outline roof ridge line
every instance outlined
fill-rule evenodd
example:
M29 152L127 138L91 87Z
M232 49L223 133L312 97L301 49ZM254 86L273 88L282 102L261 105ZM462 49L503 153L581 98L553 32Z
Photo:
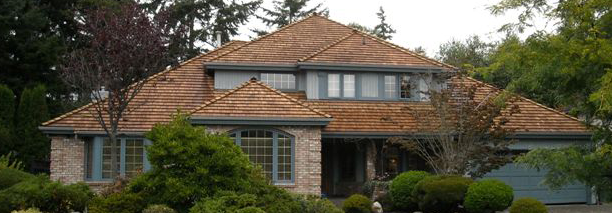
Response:
M138 82L145 81L149 81L162 75L175 70L193 61L201 58L207 55L215 52L233 43L238 42L240 41L238 40L232 40L211 51L204 53L202 53L185 61L180 63L176 66L168 68L164 70L154 74ZM91 106L95 103L92 101L85 105L56 117L41 124L43 126L49 125L65 118L71 115L78 113ZM133 83L128 87L130 87L137 82ZM102 101L106 99L101 100Z
M270 36L284 30L304 21L313 17L317 16L319 16L314 13L313 13L309 15L309 16L302 19L289 24L275 30L269 33L259 37L254 40L250 41L249 41L245 44L232 50L216 56L209 59L206 61L210 61L215 60L228 54L240 49L253 43L260 40Z
M436 65L441 66L442 66L453 69L458 69L458 68L452 65L441 62L419 54L398 45L385 40L373 35L360 31L358 33L371 38L378 42L408 54Z
M263 82L259 81L256 81L254 82L266 88L271 91L276 93L289 100L300 105L301 106L306 108L317 114L318 114L327 118L332 118L332 116L317 109L313 108L307 104L296 99L287 95L288 94L283 93L280 91L271 87Z
M577 118L560 111L554 109L544 105L525 97L521 95L517 94L519 98L520 98L526 101L541 107L547 110L566 117L571 119L582 123L582 121ZM475 79L471 77L464 77L472 81L480 83L490 88L496 89L497 90L506 91L505 89L501 89L494 86L488 83Z
M356 30L354 30L352 31L346 35L329 44L314 52L299 59L297 60L300 62L306 61L307 60L319 54L336 45L347 39L356 33Z

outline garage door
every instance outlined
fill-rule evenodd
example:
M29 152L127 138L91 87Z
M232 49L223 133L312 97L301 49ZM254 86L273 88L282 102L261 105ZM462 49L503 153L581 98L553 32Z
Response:
M512 164L509 164L499 169L491 172L484 176L484 178L495 178L500 180L513 187L514 191L515 199L522 197L533 197L547 204L562 203L582 203L587 202L588 197L590 196L585 186L581 184L569 185L555 191L551 191L545 186L541 184L545 174L545 171L539 171Z

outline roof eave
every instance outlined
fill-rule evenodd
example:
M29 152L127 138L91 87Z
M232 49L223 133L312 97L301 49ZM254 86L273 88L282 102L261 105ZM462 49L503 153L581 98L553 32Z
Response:
M266 126L274 125L276 126L280 125L301 126L324 126L328 125L332 118L281 118L259 117L219 117L197 116L191 116L190 120L192 124L215 125L243 125Z

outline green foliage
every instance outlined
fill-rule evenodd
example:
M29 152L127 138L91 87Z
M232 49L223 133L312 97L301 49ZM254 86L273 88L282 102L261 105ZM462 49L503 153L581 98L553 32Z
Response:
M179 211L185 211L194 203L202 199L212 196L221 191L231 191L258 194L258 191L268 190L267 183L260 171L256 169L239 147L226 135L208 133L204 127L193 127L184 115L178 115L174 120L167 124L158 124L145 136L152 141L152 145L147 147L148 158L152 167L150 171L134 179L128 187L130 191L142 193L149 203L156 204L163 203Z
M34 178L35 176L26 172L13 168L0 168L0 190L3 190L8 188L27 179Z
M8 152L10 153L0 156L0 169L12 169L23 170L24 168L22 162L16 159L12 159L14 158L14 156L13 152Z
M454 39L445 43L440 45L436 58L441 61L459 68L470 70L474 68L485 67L491 64L489 56L495 45L482 41L479 36L473 35L463 41Z
M548 210L545 205L541 202L533 198L520 198L515 201L512 205L509 210L510 213L546 213L549 211Z
M125 192L120 192L118 193L114 193L106 196L102 196L96 197L92 200L89 206L89 212L96 213L116 212L117 213L126 213L139 212L143 210L146 206L144 201L143 196L135 193Z
M305 213L319 213L323 212L328 213L343 213L343 211L339 208L332 202L330 200L310 195L295 195L295 200L296 200L301 203L301 207L299 211Z
M413 196L418 202L419 209L425 212L453 212L460 211L459 205L463 204L464 198L470 184L472 184L473 180L469 178L457 176L430 176L418 182L413 192Z
M41 211L36 208L29 208L26 210L19 210L13 211L10 213L41 213Z
M401 174L394 178L390 186L390 190L391 198L393 201L393 207L401 210L408 211L417 210L418 206L418 203L412 195L414 189L418 182L431 175L427 172L423 171L408 171Z
M467 211L471 213L492 213L498 211L503 211L511 205L513 198L513 189L505 183L495 179L485 179L472 184L469 187L465 197L464 206Z
M177 212L173 209L165 205L161 205L157 204L155 205L151 205L147 207L147 208L142 211L142 213L175 213Z
M14 125L15 103L15 96L12 90L5 85L0 84L0 147L3 147L2 151L0 151L0 155L8 154L6 153L12 149L12 137L14 129L13 127Z
M374 27L374 29L375 35L382 39L386 40L390 40L392 37L395 32L396 34L396 30L391 27L391 25L386 22L386 17L385 12L381 6L376 14L380 22L379 24Z
M20 139L15 147L19 155L17 157L24 162L26 167L29 167L33 161L46 159L46 157L50 151L50 144L49 139L37 128L41 123L48 120L49 116L46 101L47 92L43 85L39 85L33 88L26 88L21 95L17 116L16 129L15 134Z
M343 203L342 209L347 213L370 213L371 211L372 204L373 202L366 197L362 195L358 194L354 194L346 199Z
M238 194L234 192L228 192L220 192L214 196L197 202L195 206L190 209L190 213L231 213L240 211L251 212L254 210L243 210L246 208L256 208L255 206L257 202L257 197L252 194ZM257 208L259 211L264 211L258 208Z
M272 9L262 8L265 16L256 15L258 18L263 21L266 26L271 27L275 27L279 28L289 24L295 21L305 17L315 12L326 15L329 11L325 8L321 8L323 7L322 3L318 4L313 7L309 9L306 8L310 0L276 0L272 3L274 4Z
M32 208L38 208L44 212L61 213L73 211L83 211L93 195L86 184L80 183L68 185L64 185L60 182L50 181L45 175L33 178L29 178L6 189L0 191L0 198L3 202L0 203L0 212L9 212L10 210Z

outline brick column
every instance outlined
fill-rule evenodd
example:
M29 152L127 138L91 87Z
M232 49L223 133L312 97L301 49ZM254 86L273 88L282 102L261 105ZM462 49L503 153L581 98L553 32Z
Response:
M84 142L79 139L55 136L51 138L51 153L50 157L51 161L50 166L50 176L51 180L58 180L65 184L69 184L84 181L85 171L85 157Z
M366 181L373 180L376 174L376 168L375 170L376 164L375 166L376 162L377 150L375 141L369 140L366 144Z

